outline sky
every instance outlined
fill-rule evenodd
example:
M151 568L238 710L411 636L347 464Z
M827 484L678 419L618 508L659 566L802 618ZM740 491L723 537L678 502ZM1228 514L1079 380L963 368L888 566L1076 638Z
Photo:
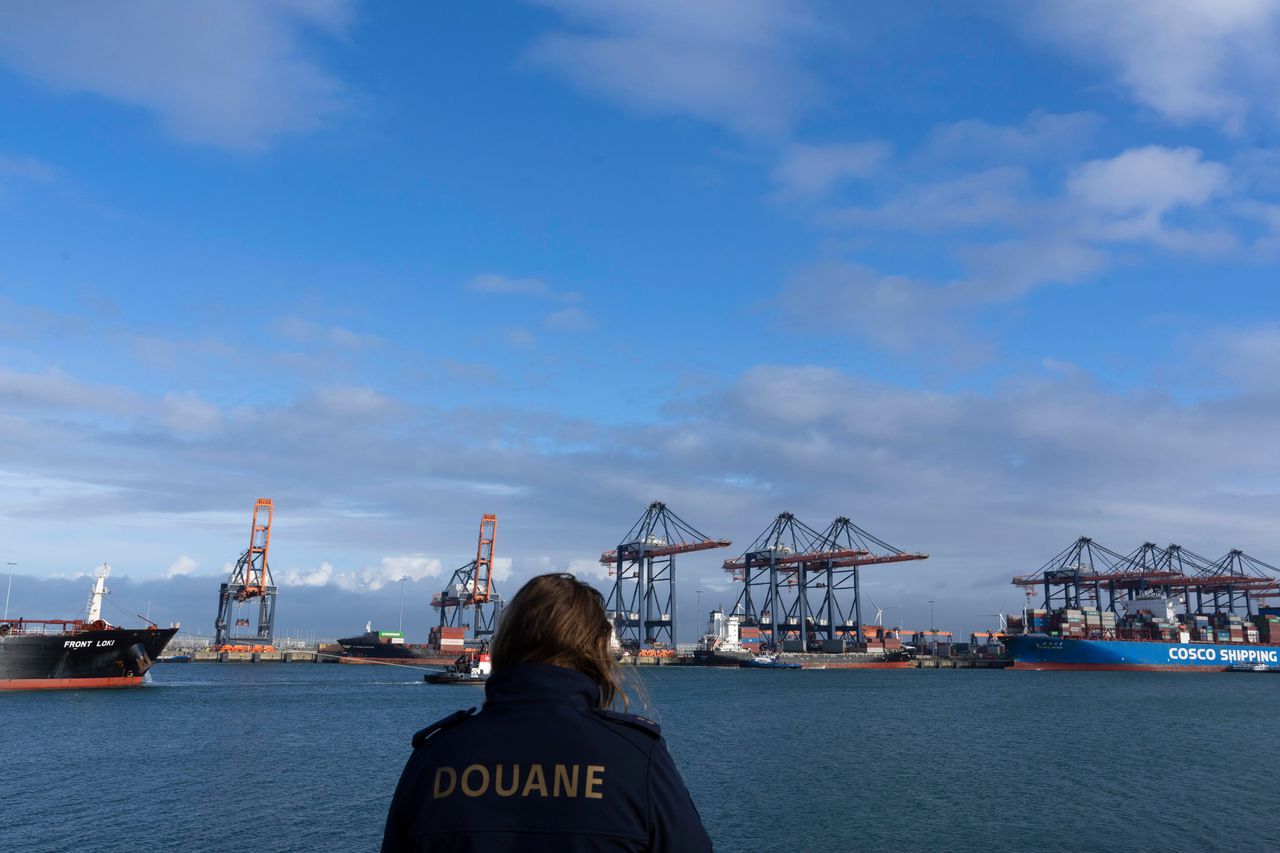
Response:
M431 592L472 556L481 514L498 514L497 570L505 591L538 572L568 569L608 590L598 559L656 499L706 534L744 547L783 510L820 529L839 515L928 560L867 569L862 586L891 623L923 628L933 600L936 623L966 633L1023 604L1009 577L1033 570L1082 534L1123 553L1149 540L1215 557L1233 547L1280 564L1275 518L1280 505L1280 299L1275 282L1280 243L1280 6L1261 0L1071 0L930 6L736 0L377 5L346 0L103 4L68 1L0 9L0 563L13 563L12 614L56 618L79 610L94 566L113 566L113 606L210 633L219 583L247 544L250 507L259 496L276 501L271 554L281 630L330 636L403 618L411 638L425 637ZM680 560L681 641L697 636L696 611L737 598L720 564L735 548Z

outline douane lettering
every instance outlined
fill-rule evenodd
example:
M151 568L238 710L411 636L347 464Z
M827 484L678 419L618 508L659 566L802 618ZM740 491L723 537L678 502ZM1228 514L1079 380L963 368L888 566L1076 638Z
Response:
M433 799L449 798L459 791L466 797L477 798L492 792L499 797L519 796L523 797L603 799L605 765L556 764L551 766L551 779L549 784L547 771L542 763L529 765L522 779L522 766L518 764L499 764L493 765L471 764L460 771L456 768L443 766L436 769L433 786Z
M503 771L504 765L498 764L495 771L494 786L495 793L501 797L509 797L514 795L517 791L519 787L519 782L520 764L513 765L511 777L511 783L509 787L504 787L503 782Z
M572 765L572 777L570 781L569 769L566 765L556 764L554 770L554 796L558 797L562 795L562 781L566 792L564 796L577 797L579 765Z
M595 799L603 799L603 793L599 791L599 787L603 782L604 766L596 765L589 765L587 769L586 780L586 786L585 797Z
M542 797L546 797L548 792L543 770L541 764L533 764L530 769L530 773L521 796L528 797L533 790L537 789Z
M469 765L463 772L461 779L463 795L470 797L477 797L482 795L488 790L490 776L488 768L478 764ZM480 779L479 785L473 785L469 782L475 775L479 775Z
M438 799L450 796L453 792L455 788L457 780L457 775L455 769L448 767L439 767L436 772L433 791L433 797ZM447 789L442 787L442 782L447 775L448 781L448 785Z

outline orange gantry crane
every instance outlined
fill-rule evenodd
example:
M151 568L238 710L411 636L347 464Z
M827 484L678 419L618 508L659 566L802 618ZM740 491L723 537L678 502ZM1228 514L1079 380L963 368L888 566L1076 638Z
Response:
M240 556L228 580L220 585L218 613L215 623L215 638L214 647L215 651L273 651L275 610L277 589L273 582L268 563L268 555L274 503L268 498L259 498L252 508L251 534L249 546ZM252 627L250 619L241 615L243 607L256 600L258 607L256 631L239 631Z
M475 559L454 571L446 588L433 596L432 606L439 610L439 625L432 633L436 644L449 634L470 629L475 639L480 640L493 635L502 607L502 600L496 589L493 568L494 550L496 538L497 515L485 514L481 518Z

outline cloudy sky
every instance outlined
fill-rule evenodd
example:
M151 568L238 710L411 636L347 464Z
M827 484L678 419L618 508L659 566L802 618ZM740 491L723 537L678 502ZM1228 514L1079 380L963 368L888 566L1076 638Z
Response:
M285 0L257 3L68 2L6 6L0 19L0 563L17 563L11 610L32 616L74 613L87 590L81 574L112 563L118 606L210 631L219 578L246 545L252 500L276 500L273 552L281 627L327 634L397 620L404 576L408 627L423 635L431 589L471 556L481 513L499 514L497 553L508 590L537 571L569 567L588 576L651 500L662 499L698 529L745 545L783 509L820 529L839 514L930 561L868 570L865 585L893 623L921 623L933 598L941 624L968 631L1022 600L1008 584L1084 533L1121 552L1150 539L1214 556L1234 546L1277 562L1280 194L1280 6L1263 0L992 3L942 9L812 2L541 2L500 6ZM682 612L734 600L714 551L680 563Z

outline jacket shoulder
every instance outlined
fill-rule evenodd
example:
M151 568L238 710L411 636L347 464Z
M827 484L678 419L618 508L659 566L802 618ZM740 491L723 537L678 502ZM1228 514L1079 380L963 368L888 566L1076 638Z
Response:
M419 747L434 735L453 727L466 720L476 713L476 707L464 710L460 710L418 731L412 738L412 745L415 749Z
M661 727L657 722L641 716L607 709L595 709L596 715L607 721L629 727L656 738L661 737Z

